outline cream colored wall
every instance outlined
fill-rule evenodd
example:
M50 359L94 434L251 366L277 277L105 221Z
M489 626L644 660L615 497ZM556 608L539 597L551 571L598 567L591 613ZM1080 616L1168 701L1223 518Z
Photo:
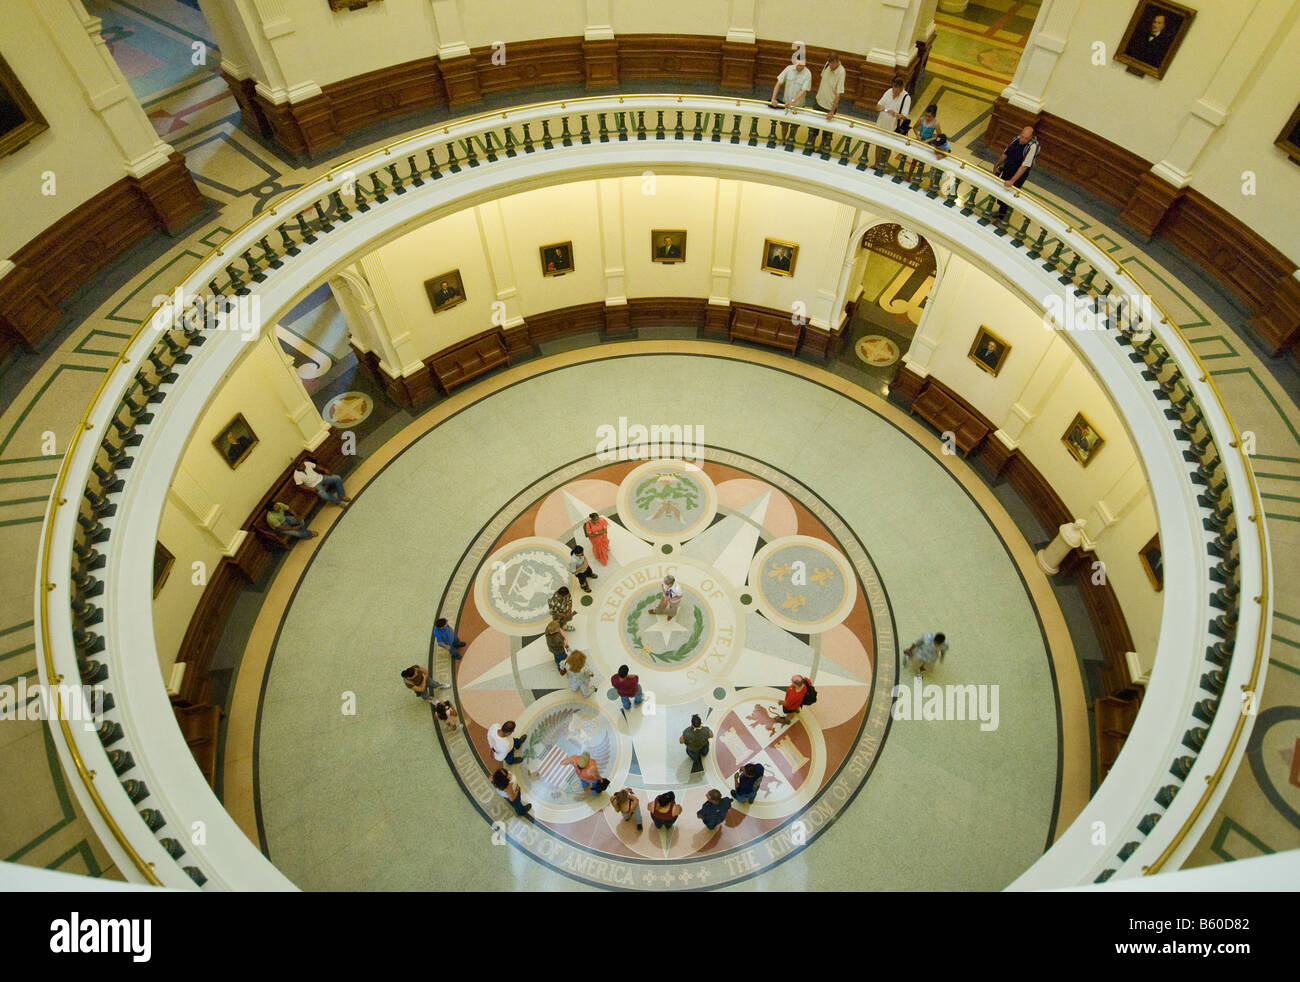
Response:
M209 580L223 556L232 554L241 541L240 527L258 502L303 448L317 445L327 427L279 349L272 330L254 342L216 394L199 423L174 475L159 530L159 540L176 558L173 570L153 604L155 637L165 678L169 673L204 587L191 583L191 565L196 561L204 562ZM211 442L238 413L242 413L259 441L236 470L230 468Z
M585 181L529 191L435 221L375 250L361 264L402 361L407 367L456 342L493 327L493 302L508 302L509 316L527 316L594 301L657 296L709 298L717 269L730 270L729 299L793 312L794 301L803 301L808 320L823 327L830 293L838 286L848 228L838 231L836 217L844 208L819 197L759 184L742 184L734 212L719 197L719 182L713 178L658 175L650 195L641 176L613 180L614 198L602 201L597 182ZM467 301L435 315L423 285L426 278L459 268ZM650 250L650 229L686 229L687 262L669 265L653 263ZM760 270L764 238L793 242L800 246L792 278ZM539 247L565 241L573 242L574 272L561 276L543 276ZM724 256L714 255L715 227L719 215L735 232L733 250ZM489 243L497 207L505 246L495 253ZM621 237L621 258L604 236ZM602 215L608 208L617 208L622 217ZM609 293L620 284L624 294Z
M1016 433L1019 450L1050 483L1075 518L1088 520L1087 533L1115 588L1138 651L1150 657L1158 635L1161 604L1138 561L1138 551L1156 530L1154 513L1132 442L1108 397L1059 332L1045 329L1042 318L1017 296L958 255L952 255L931 298L912 349L923 353L922 361L908 363L956 390L1005 433ZM1080 411L1106 441L1085 468L1076 461L1060 439ZM998 377L984 371L968 355L981 325L1008 342L1012 348Z
M430 0L384 0L355 11L332 12L327 3L293 3L291 12L298 30L307 41L316 76L314 80L321 86L385 67L435 55L438 42Z
M4 25L0 33L0 52L50 126L17 152L0 158L0 258L7 257L84 202L126 176L126 167L100 116L91 109L82 90L31 7L34 0L9 0L4 6ZM47 171L54 175L55 195L42 194L42 184Z
M1113 58L1134 9L1133 0L1089 0L1080 2L1060 56L1042 92L1046 110L1122 146L1155 164L1167 159L1191 175L1190 186L1240 218L1291 259L1300 263L1300 240L1292 214L1275 204L1300 195L1300 172L1273 143L1300 98L1295 69L1300 60L1300 2L1296 0L1245 0L1194 5L1198 14L1162 80L1131 74ZM1197 114L1213 115L1216 107L1228 114L1201 152L1186 137L1204 126ZM1242 195L1242 171L1253 170L1259 179L1257 196ZM1258 24L1280 22L1282 31L1257 39L1268 46L1261 48L1254 37ZM1093 43L1106 44L1107 64L1092 65ZM1250 39L1249 51L1233 48L1240 35ZM1209 85L1223 67L1228 69L1222 84ZM1235 100L1226 86L1236 86L1245 81ZM1203 98L1208 106L1196 109Z
M862 54L877 45L892 47L893 38L882 38L876 29L879 22L879 0L820 0L815 4L780 2L760 3L756 5L755 27L758 38L802 41L808 45ZM820 77L820 65L813 64L815 80Z
M730 2L701 2L697 0L608 0L614 34L682 34L719 36L727 34ZM756 0L755 7L763 7L769 5L763 0Z
M505 57L509 60L508 42L536 38L555 38L583 36L585 24L585 3L571 0L543 0L539 2L521 3L512 0L461 0L458 4L467 42L471 48L491 44L499 39L507 42Z

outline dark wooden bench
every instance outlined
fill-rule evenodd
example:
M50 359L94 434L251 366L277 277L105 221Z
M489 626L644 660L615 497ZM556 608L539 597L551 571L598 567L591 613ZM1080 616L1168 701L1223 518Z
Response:
M215 789L221 708L213 705L182 706L173 704L173 711L183 737L209 785Z
M912 403L909 412L919 416L942 433L953 432L957 448L965 458L981 445L990 433L989 425L940 388L926 384Z
M440 351L430 358L428 362L430 369L440 386L448 393L456 387L465 384L498 367L509 364L509 354L502 331L498 328L484 332Z
M743 340L775 348L793 355L799 345L802 337L802 326L794 324L790 317L785 317L744 308L736 308L733 313L729 329L729 340Z
M321 466L314 456L304 451L293 461L259 503L251 516L248 528L264 542L282 549L289 548L297 539L272 528L267 521L268 510L276 502L283 502L292 514L308 524L314 510L321 500L314 491L296 484L292 475L310 460Z

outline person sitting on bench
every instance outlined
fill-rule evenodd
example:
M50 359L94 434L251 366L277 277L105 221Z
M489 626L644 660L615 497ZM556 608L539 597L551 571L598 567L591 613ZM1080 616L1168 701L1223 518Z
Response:
M319 468L314 461L306 460L300 469L293 473L294 483L313 491L318 497L332 504L341 504L352 500L346 496L342 479L337 475Z
M315 533L306 528L306 523L290 512L286 503L276 501L267 512L266 520L269 527L275 532L299 539L305 539L314 537Z

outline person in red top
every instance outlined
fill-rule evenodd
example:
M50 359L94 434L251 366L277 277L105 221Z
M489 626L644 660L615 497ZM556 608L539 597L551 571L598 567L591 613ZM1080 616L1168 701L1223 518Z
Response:
M806 678L796 674L791 680L791 685L787 688L783 702L784 715L779 722L789 723L793 715L797 714L802 706L808 690Z
M583 530L591 545L594 554L598 562L603 565L607 565L609 560L608 521L593 511L584 525Z
M611 684L621 698L624 711L630 710L634 704L639 706L645 697L637 675L630 675L628 665L621 665L615 675L611 677Z

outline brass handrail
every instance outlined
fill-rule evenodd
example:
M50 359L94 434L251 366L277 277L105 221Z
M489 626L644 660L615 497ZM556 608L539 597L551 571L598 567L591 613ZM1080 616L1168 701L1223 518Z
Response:
M482 121L553 107L564 110L570 102L624 105L628 99L706 102L772 110L770 102L725 96L641 93L543 101L478 113L426 127L381 147L360 154L330 168L308 184L285 193L265 211L253 215L194 263L165 296L169 297L212 257L225 254L222 248L249 227L271 215L289 199L303 196L306 191L369 160L392 154L393 150L435 134ZM68 502L62 497L72 457L80 445L84 433L93 428L89 420L118 366L128 361L126 353L155 318L162 305L157 303L127 340L120 355L98 385L64 454L47 512L40 575L40 624L47 678L56 678L50 643L48 609L50 548L53 532L52 514ZM1228 420L1251 490L1261 554L1262 595L1254 601L1267 610L1268 582L1268 553L1260 493L1236 425L1210 372L1190 344L1185 346ZM80 754L56 699L55 708L68 750L97 810L142 875L153 885L162 885L151 865L140 856L107 809ZM1240 714L1225 754L1191 816L1156 861L1144 869L1144 873L1157 873L1187 834L1220 781L1245 726L1245 714ZM1066 234L1079 234L1105 256L1110 254L1099 242L1061 213L1054 205L1035 194L1016 187L1010 197L1025 198L1057 218L1066 228ZM1268 627L1261 618L1249 687L1253 691L1260 672ZM914 140L849 116L846 128L871 130L911 148ZM1178 331L1177 325L1137 276L1116 262L1116 271L1128 276L1159 309L1172 330ZM935 159L955 157L961 170L969 169L996 181L1002 180L986 168L947 150ZM785 115L821 117L820 113L803 107ZM830 128L823 118L819 128Z

